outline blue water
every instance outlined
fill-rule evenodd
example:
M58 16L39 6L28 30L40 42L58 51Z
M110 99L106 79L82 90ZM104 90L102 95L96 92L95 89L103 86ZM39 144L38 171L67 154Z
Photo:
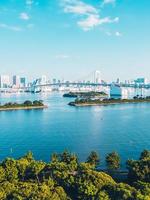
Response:
M96 107L83 107L81 108L71 107L66 104L73 99L67 99L63 98L61 93L53 93L44 95L38 94L0 95L0 103L12 101L22 102L27 99L32 100L39 99L43 99L46 104L48 104L49 108L44 110L6 111L0 112L0 159L10 156L17 158L21 156L30 150L34 153L35 158L49 162L51 153L56 152L61 152L65 149L67 149L78 154L80 160L84 161L91 150L97 150L103 158L107 153L115 150L121 155L122 161L122 166L124 166L125 161L129 158L138 158L140 153L143 149L150 149L150 104L146 103L138 104L117 105ZM104 165L104 160L102 160L102 165Z

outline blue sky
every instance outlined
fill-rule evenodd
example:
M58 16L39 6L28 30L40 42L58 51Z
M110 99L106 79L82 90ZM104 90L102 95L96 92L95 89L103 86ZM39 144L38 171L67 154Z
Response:
M119 77L124 80L143 76L150 78L150 15L149 11L150 7L150 0L0 0L0 74L24 74L30 77L35 77L44 74L50 77L72 79L76 79L90 73L94 70L101 70L103 79L108 80L113 80Z

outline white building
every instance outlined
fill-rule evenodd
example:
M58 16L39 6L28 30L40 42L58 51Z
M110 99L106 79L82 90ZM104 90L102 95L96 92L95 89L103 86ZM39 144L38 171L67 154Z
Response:
M10 85L10 77L7 75L1 75L0 78L0 88L8 88Z
M110 96L113 97L113 96L116 97L114 96L119 97L127 97L128 95L128 90L125 88L121 87L121 86L116 84L112 84L110 88Z

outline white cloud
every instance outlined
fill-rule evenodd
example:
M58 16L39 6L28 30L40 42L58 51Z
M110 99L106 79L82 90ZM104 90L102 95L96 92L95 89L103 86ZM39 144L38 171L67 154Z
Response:
M97 26L99 26L103 24L110 23L117 23L119 20L119 18L117 17L113 19L111 17L107 17L101 18L99 9L91 4L85 3L83 1L79 0L61 0L61 4L63 7L65 13L70 13L75 14L77 17L82 18L77 21L78 26L82 28L84 31L88 31L92 29ZM104 0L105 4L111 3L115 2L115 0Z
M105 24L116 23L119 21L119 18L117 17L113 19L109 18L111 17L100 18L99 15L89 15L89 17L84 20L79 21L78 24L84 31L88 31L95 27L99 25Z
M102 2L102 6L109 4L115 5L116 1L117 0L105 0Z
M100 24L109 23L118 23L119 21L119 17L118 17L111 19L110 17L106 17L102 19L100 19Z
M12 26L2 23L0 24L0 28L7 29L12 31L16 31L17 32L22 31L22 28L21 28L17 26Z
M85 15L89 14L98 13L97 9L93 6L85 3L79 0L63 0L64 12L69 13Z
M112 33L108 31L106 32L105 32L107 36L112 36Z
M118 31L115 32L107 31L105 32L107 36L112 36L121 37L122 35L122 33Z
M20 14L20 19L25 20L29 20L30 18L27 13L23 13L25 12L21 13Z
M58 54L60 55L56 55L55 58L58 59L66 59L70 58L70 56L65 54Z
M115 36L119 37L123 36L121 35L123 34L117 31L116 33L115 31Z
M34 26L34 24L28 24L27 27L28 29L32 29Z
M39 5L37 4L39 3L34 0L25 0L26 5L27 9L31 9L34 3L34 5Z
M77 24L85 31L87 31L93 28L94 27L99 25L100 21L99 16L97 15L90 15L85 19L77 22Z
M35 2L33 0L26 0L26 5L30 6Z

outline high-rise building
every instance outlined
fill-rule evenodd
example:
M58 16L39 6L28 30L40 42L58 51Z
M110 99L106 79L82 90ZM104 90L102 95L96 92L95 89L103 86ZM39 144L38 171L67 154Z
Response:
M53 84L56 84L57 80L55 77L53 80Z
M145 78L137 78L135 81L135 83L140 85L141 84L148 84L148 80Z
M20 79L20 83L21 87L25 87L26 85L26 78L25 77L21 77Z
M7 75L1 75L0 78L0 88L8 88L10 85L10 77Z
M118 77L116 83L119 84L120 83L120 79Z
M20 87L20 77L16 75L14 75L13 78L13 86L18 87Z

